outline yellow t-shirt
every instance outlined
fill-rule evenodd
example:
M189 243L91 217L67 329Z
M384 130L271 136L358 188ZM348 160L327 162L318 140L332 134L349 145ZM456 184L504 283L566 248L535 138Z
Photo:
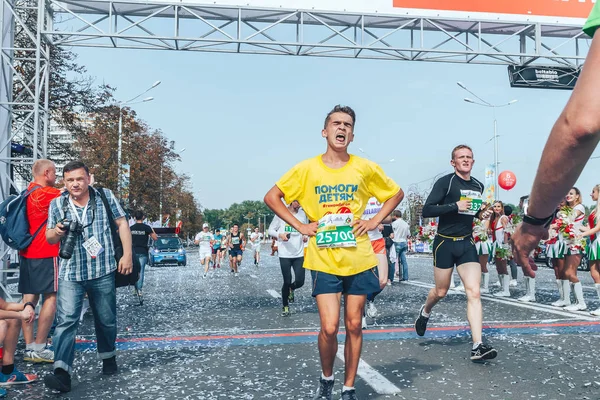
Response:
M399 192L400 188L393 180L386 176L380 166L373 162L351 154L348 162L343 168L333 169L325 166L320 155L301 162L288 171L276 184L284 194L287 204L297 199L310 221L317 221L327 214L339 214L351 212L355 219L360 219L370 198L375 197L381 202L385 202ZM351 276L372 268L378 264L367 234L356 238L356 247L332 248L318 248L315 237L310 238L304 265L306 269L313 270L340 276Z

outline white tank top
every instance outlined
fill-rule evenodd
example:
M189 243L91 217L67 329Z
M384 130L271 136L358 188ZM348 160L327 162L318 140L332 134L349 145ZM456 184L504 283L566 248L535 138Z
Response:
M503 215L495 221L494 232L494 237L496 242L500 244L504 244L504 228L502 224L503 217L504 218L509 218L504 215Z
M577 232L579 227L583 225L583 222L585 218L585 208L582 204L578 204L573 208L572 215L571 215L574 221L573 225ZM577 211L581 211L581 215L577 216Z

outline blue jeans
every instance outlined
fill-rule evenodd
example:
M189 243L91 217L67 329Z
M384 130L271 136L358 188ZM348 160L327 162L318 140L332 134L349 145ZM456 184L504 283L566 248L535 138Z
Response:
M395 251L395 247L393 245L388 249L386 249L387 258L388 266L388 279L391 283L392 282L394 281L395 273L395 263L390 262L390 253L391 251Z
M148 257L147 253L144 253L140 254L135 254L138 259L141 267L140 271L140 275L138 280L135 284L135 288L140 291L142 290L143 285L144 281L144 277L145 265L146 265L148 261Z
M116 349L115 344L117 332L115 272L100 278L86 281L73 281L59 280L57 299L57 323L53 340L53 344L55 351L55 357L54 368L61 368L70 373L74 359L76 334L85 293L88 294L90 306L93 311L98 355L99 359L107 359L116 355Z
M406 242L396 242L394 243L395 247L398 261L400 261L402 265L402 270L401 279L404 280L408 280L408 265L406 257L406 253L408 249L408 246Z

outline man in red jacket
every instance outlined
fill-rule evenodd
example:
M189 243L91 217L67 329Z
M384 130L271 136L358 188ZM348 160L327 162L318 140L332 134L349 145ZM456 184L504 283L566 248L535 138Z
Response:
M38 321L37 335L34 337L33 323L23 323L23 332L26 345L24 361L54 363L54 352L46 348L47 337L55 317L56 307L56 296L58 281L58 262L59 244L52 245L47 242L45 232L45 227L48 217L48 211L51 201L60 195L60 191L54 187L56 179L56 169L52 160L40 159L33 164L33 174L34 180L28 185L28 190L39 187L27 197L27 216L31 234L38 232L30 246L20 252L20 264L19 291L23 296L23 303L31 302L35 307L43 294L43 302Z

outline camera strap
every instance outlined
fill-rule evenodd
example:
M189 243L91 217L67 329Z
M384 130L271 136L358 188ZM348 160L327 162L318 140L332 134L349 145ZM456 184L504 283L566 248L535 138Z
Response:
M97 208L95 196L95 190L90 186L89 191L90 198L83 210L82 217L80 217L74 204L70 196L66 196L63 200L62 210L63 218L66 218L69 205L74 216L84 229L92 225L94 221ZM90 204L92 208L92 220L89 224L85 225L85 222L87 222L87 210Z

